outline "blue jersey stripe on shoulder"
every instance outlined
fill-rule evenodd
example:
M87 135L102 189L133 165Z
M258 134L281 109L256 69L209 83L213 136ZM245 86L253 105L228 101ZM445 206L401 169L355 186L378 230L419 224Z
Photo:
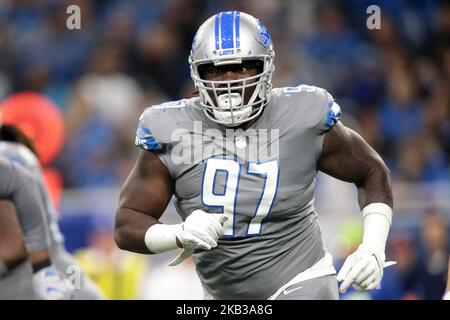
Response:
M326 121L326 125L327 129L329 129L335 125L339 120L342 113L339 105L333 101L330 101L328 104L328 109Z
M18 155L10 155L12 156L7 156L7 158L8 158L12 161L21 165L22 166L23 166L27 167L27 163L25 159L22 157Z
M151 131L148 129L144 127L140 126L139 125L137 134L141 137L145 137L147 135L151 135Z
M146 128L142 126L139 126L137 130L135 142L136 146L141 147L147 150L161 150L161 146L157 143L152 134L150 129Z

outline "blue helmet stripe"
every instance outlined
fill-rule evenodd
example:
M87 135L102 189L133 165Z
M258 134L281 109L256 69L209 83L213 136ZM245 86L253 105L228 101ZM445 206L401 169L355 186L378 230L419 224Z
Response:
M220 49L219 48L219 15L218 13L215 17L215 42L216 50Z
M235 13L235 20L236 44L236 48L240 48L240 32L239 34L240 28L240 13L241 12L237 11Z
M234 12L230 11L231 12L222 12L221 15L220 23L221 43L221 49L230 49L234 48L234 22L233 24L234 16Z

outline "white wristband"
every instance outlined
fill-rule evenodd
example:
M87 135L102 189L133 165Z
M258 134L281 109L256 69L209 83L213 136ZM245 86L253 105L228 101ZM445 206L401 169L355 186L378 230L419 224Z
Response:
M363 208L362 212L363 226L363 243L366 247L373 248L377 252L384 255L385 247L392 219L392 209L387 205L383 203L372 203Z
M160 253L172 250L179 248L176 239L177 239L176 235L180 230L182 228L180 224L173 225L159 224L155 224L148 228L145 234L145 243L148 249L153 253Z
M382 215L388 219L389 223L389 225L391 225L393 212L391 208L391 207L384 203L372 203L364 207L361 213L362 217L363 221L367 215L370 214L378 214Z

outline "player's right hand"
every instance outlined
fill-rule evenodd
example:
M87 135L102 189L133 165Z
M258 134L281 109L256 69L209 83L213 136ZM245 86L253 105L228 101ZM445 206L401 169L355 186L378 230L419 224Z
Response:
M43 300L68 300L73 299L73 291L67 286L65 277L62 273L57 270L52 266L49 266L40 270L34 274L32 280L35 293L38 299Z
M192 250L192 251L196 249L209 250L217 246L217 241L224 233L223 225L227 218L224 214L214 214L205 212L201 210L196 210L191 213L181 225L181 229L176 235L185 250Z

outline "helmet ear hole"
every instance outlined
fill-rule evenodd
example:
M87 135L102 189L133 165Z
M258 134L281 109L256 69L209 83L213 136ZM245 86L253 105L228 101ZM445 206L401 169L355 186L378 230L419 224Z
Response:
M205 73L209 70L214 67L214 64L212 63L208 63L210 64L202 64L198 66L197 71L198 69L198 74L201 79L205 79Z

